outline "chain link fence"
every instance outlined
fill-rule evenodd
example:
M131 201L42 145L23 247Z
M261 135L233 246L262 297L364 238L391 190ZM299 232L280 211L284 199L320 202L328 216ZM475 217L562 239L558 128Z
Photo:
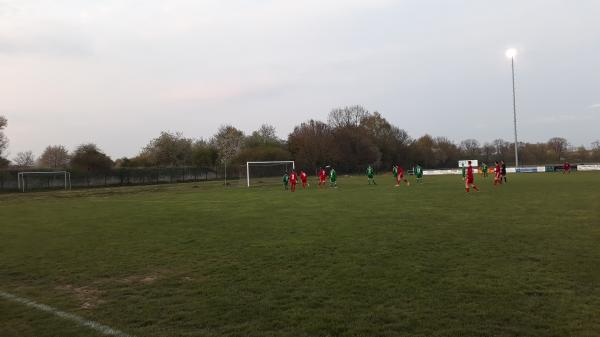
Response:
M215 166L213 167L191 167L169 168L122 168L99 172L91 172L71 171L71 188L83 188L163 184L189 182L213 181L224 180L224 166ZM61 189L65 188L64 176L56 175L25 175L24 180L26 191ZM29 170L12 170L0 170L0 192L13 192L18 190L18 173L30 171L43 172L52 172L52 170L33 169ZM239 167L227 167L227 174L228 184L239 184L240 172Z

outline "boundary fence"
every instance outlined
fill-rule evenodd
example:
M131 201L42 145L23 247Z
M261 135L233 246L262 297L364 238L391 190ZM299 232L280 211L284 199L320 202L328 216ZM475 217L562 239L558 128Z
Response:
M220 166L213 167L192 167L170 168L122 168L99 172L71 171L71 188L85 188L121 186L166 184L170 183L193 182L224 180L224 167ZM64 189L64 181L53 176L27 176L22 177L27 191L55 189ZM0 192L13 192L18 190L18 172L25 172L29 170L12 170L0 170ZM240 176L240 170L236 167L228 168L227 173L228 181L238 183ZM28 171L45 171L50 172L53 170L42 170L36 169Z
M536 166L522 166L517 168L515 167L507 167L507 173L546 173L563 172L563 164L550 164L552 165ZM424 175L441 175L462 174L462 170L457 168L455 169L425 169L423 172ZM578 164L574 165L571 165L571 171L600 171L600 164ZM493 173L494 167L488 167L488 173ZM477 170L480 173L482 173L480 166Z
M223 166L215 166L213 167L150 168L127 168L113 169L102 172L91 172L71 171L71 182L72 188L84 188L164 184L188 182L219 181L225 179ZM60 177L50 176L24 176L27 191L58 189L64 189L64 179ZM0 170L0 193L13 192L18 191L18 173L29 171L12 169L10 170ZM507 167L507 173L521 173L562 172L563 164L537 166ZM228 184L236 185L241 184L245 185L245 167L232 165L227 167L227 178ZM461 174L461 169L454 168L452 169L427 169L423 171L424 175L438 175ZM600 164L578 164L570 166L573 171L600 171ZM493 172L493 167L489 167L489 172ZM412 169L408 169L408 173L412 174ZM36 169L31 171L45 171Z

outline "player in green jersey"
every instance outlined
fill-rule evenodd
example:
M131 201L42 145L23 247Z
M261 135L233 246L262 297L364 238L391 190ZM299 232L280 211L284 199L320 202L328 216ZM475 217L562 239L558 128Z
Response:
M337 189L337 174L334 168L331 168L330 173L330 187L336 187Z
M466 177L466 167L464 166L461 167L462 171L462 180L464 181Z
M398 167L397 165L393 165L393 169L392 171L394 179L395 182L396 180L396 186L399 186L398 177Z
M284 187L285 191L286 190L288 189L289 177L288 173L286 172L283 177L282 180Z
M482 168L483 177L486 178L487 178L488 174L488 165L485 163L483 163Z
M374 171L371 165L369 165L366 171L366 174L368 178L368 182L370 186L371 182L374 185L376 185L376 183L374 179Z
M414 169L414 175L415 173L417 183L422 182L423 172L422 168L418 163Z

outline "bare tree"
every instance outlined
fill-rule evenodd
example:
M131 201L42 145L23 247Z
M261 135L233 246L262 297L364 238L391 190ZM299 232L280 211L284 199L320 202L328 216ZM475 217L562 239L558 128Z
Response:
M17 167L22 168L29 168L34 166L35 164L35 158L32 152L33 151L27 151L23 152L19 152L13 160L13 161Z
M293 132L288 137L288 145L291 153L300 167L304 167L313 170L315 170L323 165L332 163L336 156L332 129L326 124L320 121L310 120L310 121L302 123L294 128Z
M567 150L568 145L568 141L564 138L560 137L552 137L547 143L550 149L555 155L556 160L561 161L563 153Z
M349 106L350 107L338 108L334 109L329 113L328 120L329 125L333 128L352 127L359 126L362 120L368 116L369 116L369 112L363 107L359 105Z
M493 156L494 155L495 149L494 145L489 143L485 143L481 149L484 162L489 163Z
M277 129L273 126L268 124L264 124L256 131L259 136L266 140L273 140L277 139L276 130Z
M492 143L494 147L494 156L495 154L497 160L503 159L507 157L510 153L510 143L502 139L497 139L492 142Z
M466 139L461 142L460 147L462 153L470 159L476 158L480 156L481 151L480 144L477 140L473 139Z
M64 146L60 145L53 146L48 146L41 155L38 159L38 166L46 168L66 168L69 163L69 154L67 150Z
M263 124L259 129L253 132L250 136L246 138L245 142L244 147L258 147L267 145L268 146L283 146L283 141L277 137L275 127L271 125L267 124Z

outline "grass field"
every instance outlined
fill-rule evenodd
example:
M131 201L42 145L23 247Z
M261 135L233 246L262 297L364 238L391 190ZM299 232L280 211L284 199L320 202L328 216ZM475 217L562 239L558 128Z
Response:
M393 188L390 176L377 178L379 186L368 186L364 177L340 177L338 189L299 191L294 194L281 191L280 186L257 188L226 188L212 184L190 184L77 191L0 195L0 290L93 320L136 336L582 336L600 336L600 174L578 173L567 176L556 174L509 175L509 184L496 188L479 178L482 192L465 194L460 176L426 177L425 183ZM0 298L0 336L100 336L95 332L58 317Z

